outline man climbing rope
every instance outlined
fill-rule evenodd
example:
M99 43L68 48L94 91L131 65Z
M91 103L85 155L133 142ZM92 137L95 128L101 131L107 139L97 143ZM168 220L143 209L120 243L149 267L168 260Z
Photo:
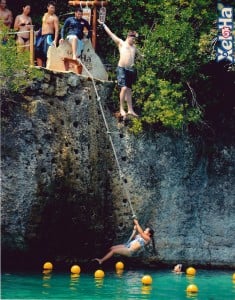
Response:
M105 261L109 259L115 254L117 254L129 257L133 256L136 253L144 248L153 238L154 231L150 228L146 228L144 231L139 224L137 219L134 219L134 230L137 230L138 234L132 237L133 239L125 244L116 245L111 247L109 252L102 258L98 258L92 259L96 261L101 265L104 261Z
M106 32L112 39L117 45L119 50L120 56L117 69L117 77L118 85L120 88L120 112L121 116L125 118L126 114L124 106L124 101L128 102L127 103L128 109L128 114L130 114L137 117L138 115L134 112L132 102L132 84L135 83L137 77L136 72L134 68L135 55L139 53L135 45L135 38L139 35L134 31L129 31L127 37L125 41L116 36L107 26L107 25L99 20L97 21L104 26L103 27Z

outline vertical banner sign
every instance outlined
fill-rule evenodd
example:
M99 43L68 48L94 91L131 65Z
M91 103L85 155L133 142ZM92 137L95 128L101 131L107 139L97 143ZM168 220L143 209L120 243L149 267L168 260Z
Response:
M88 6L87 4L85 8L83 8L83 18L88 21L89 24L91 24L91 10ZM84 33L87 34L88 34L88 31L85 27L84 29Z
M84 9L83 7L83 18L87 20L90 25L91 21L91 10L87 5Z
M106 15L106 8L102 6L99 11L99 20L103 23L105 23Z
M218 19L217 23L218 31L218 39L217 37L218 44L216 54L216 60L217 62L226 61L231 63L235 62L234 39L233 32L233 21L234 23L233 15L234 17L233 11L233 7L225 6L220 2L219 1L217 5L218 13Z

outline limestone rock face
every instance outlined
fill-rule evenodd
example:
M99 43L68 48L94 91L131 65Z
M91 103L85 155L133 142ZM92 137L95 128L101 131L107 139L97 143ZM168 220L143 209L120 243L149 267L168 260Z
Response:
M31 86L18 102L13 102L3 107L2 124L2 252L6 265L11 260L15 261L24 254L33 259L51 259L58 261L79 261L102 255L114 243L126 242L133 229L132 214L125 190L129 193L131 202L141 225L154 227L157 254L152 253L152 247L148 246L146 252L138 258L141 262L156 266L159 262L169 264L180 262L193 265L235 267L235 183L234 147L232 143L223 144L219 140L209 147L199 137L193 138L186 135L176 136L166 132L146 134L137 137L128 132L128 127L117 122L108 107L113 86L110 82L95 81L110 131L105 126L91 79L71 73L63 74L45 70L45 78ZM109 139L110 135L114 144L122 172L125 180L121 181Z
M113 222L111 189L109 187L109 180L106 174L110 165L114 163L93 85L90 79L70 73L64 74L44 70L45 76L43 80L32 85L20 100L12 106L7 106L5 114L2 119L2 219L2 246L3 252L14 252L20 251L42 257L50 255L59 257L65 254L72 257L76 254L80 257L89 256L95 247L101 247L103 243L103 232L107 231L113 237L111 230ZM112 83L102 83L97 81L96 86L102 101L110 95Z
M235 255L235 165L234 160L235 150L234 146L214 145L209 154L205 153L206 146L198 139L192 139L186 136L176 137L164 133L138 138L127 134L123 137L119 154L122 158L124 171L127 175L129 190L132 196L133 205L136 209L136 213L142 223L152 227L155 231L155 239L158 261L173 264L179 261L185 264L194 264L206 266L221 266L234 267ZM115 202L119 220L124 219L128 205L124 199L119 204ZM119 236L128 228L128 222L120 222L118 229ZM149 257L150 264L156 262L156 258Z

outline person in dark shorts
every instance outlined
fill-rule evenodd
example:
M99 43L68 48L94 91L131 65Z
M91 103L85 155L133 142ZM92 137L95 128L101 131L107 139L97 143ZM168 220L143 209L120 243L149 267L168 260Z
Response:
M118 86L121 88L126 86L126 87L131 89L133 84L136 82L137 77L137 73L135 68L127 68L119 67L118 65L117 70L117 76Z
M42 28L40 29L36 39L35 52L35 56L37 61L37 65L39 66L46 67L47 55L48 48L52 45L56 46L57 44L59 32L59 22L58 18L55 14L55 2L51 0L48 4L47 9L48 10L44 15L42 19Z
M98 20L99 23L103 25L103 27L106 32L112 39L117 45L119 50L120 56L117 69L117 77L118 85L120 88L120 113L123 118L128 114L135 116L139 116L133 111L132 98L132 84L136 82L137 76L134 66L135 58L136 54L140 54L137 49L135 45L135 40L139 35L134 31L129 31L125 41L116 36L107 26L107 25L102 22ZM125 101L127 102L127 108L128 110L126 114L124 105Z

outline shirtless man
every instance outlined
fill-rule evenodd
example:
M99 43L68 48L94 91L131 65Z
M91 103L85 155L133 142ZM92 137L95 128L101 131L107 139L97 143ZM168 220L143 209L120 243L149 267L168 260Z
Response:
M6 8L7 2L6 4L6 0L0 0L0 26L1 24L2 23L9 28L11 28L12 23L13 19L12 12L8 9Z
M122 117L126 118L126 112L124 106L124 101L128 102L127 103L128 110L127 114L130 114L134 116L139 116L133 111L132 100L132 85L136 80L136 73L133 67L134 67L135 56L138 52L135 43L135 38L137 37L137 33L133 31L129 32L125 41L116 36L105 24L98 20L99 23L103 25L103 27L106 32L112 39L117 45L119 50L120 56L117 69L117 77L118 85L120 88L120 113Z
M30 16L29 16L31 8L28 4L23 7L22 15L17 15L14 24L14 29L18 32L17 35L17 39L16 41L19 47L19 51L22 51L29 50L30 38L30 27L32 24L32 20Z
M56 46L57 44L59 32L59 20L57 16L55 14L55 3L54 1L50 1L47 6L47 10L48 10L44 15L42 19L42 23L41 34L37 39L36 43L35 54L37 62L37 65L40 66L46 67L47 53L49 46L52 45Z

